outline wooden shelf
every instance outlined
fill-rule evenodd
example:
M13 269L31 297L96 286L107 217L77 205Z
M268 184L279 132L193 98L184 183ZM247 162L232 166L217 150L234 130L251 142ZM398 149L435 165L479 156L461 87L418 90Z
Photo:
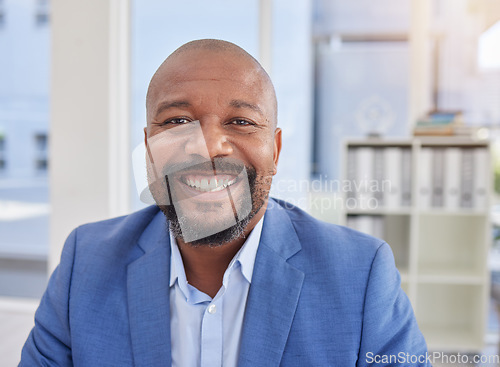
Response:
M344 214L351 215L411 215L416 214L426 216L489 216L489 212L484 210L469 209L463 208L452 210L437 208L425 209L421 209L413 207L408 207L396 208L394 209L381 207L376 209L368 209L364 210L360 209L347 209Z
M412 147L412 141L407 139L393 139L371 138L366 139L349 139L348 142L349 146L356 147Z
M417 282L421 283L432 284L458 284L481 285L484 283L484 276L482 271L478 272L469 271L462 269L426 269L419 271L417 278Z
M408 215L408 216L412 214L412 209L410 208L393 209L385 208L378 208L380 209L366 210L355 209L351 210L346 210L346 214L349 215Z
M456 136L454 137L443 137L425 136L415 137L414 142L420 146L425 147L434 147L438 146L445 147L489 147L489 141L487 140L474 139L467 137Z
M451 217L458 216L473 216L471 217L483 216L485 217L489 216L489 212L484 210L480 210L470 209L461 208L456 210L450 210L444 209L434 208L432 209L418 210L418 214L424 216L453 216Z

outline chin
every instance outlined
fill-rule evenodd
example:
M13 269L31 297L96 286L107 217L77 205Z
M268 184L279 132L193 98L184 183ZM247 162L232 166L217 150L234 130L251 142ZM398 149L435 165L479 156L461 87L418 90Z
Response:
M220 220L222 216L218 216L219 220L212 224L203 219L205 215L201 214L195 218L184 216L178 216L177 211L173 205L160 207L168 220L170 228L175 238L179 239L193 246L202 246L217 247L222 245L244 237L246 228L251 220L257 212L253 210L247 210L248 215L243 218L236 219L233 213L228 213L225 217L223 221Z

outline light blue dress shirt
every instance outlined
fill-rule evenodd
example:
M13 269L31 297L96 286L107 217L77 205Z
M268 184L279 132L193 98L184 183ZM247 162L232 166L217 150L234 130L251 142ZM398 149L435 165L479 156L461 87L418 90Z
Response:
M223 366L232 367L237 366L240 348L241 334L246 303L262 229L263 217L250 234L242 247L232 260L224 273L222 286L213 299L188 283L186 277L181 255L174 237L170 232L171 254L170 297L171 345L172 367L208 367Z

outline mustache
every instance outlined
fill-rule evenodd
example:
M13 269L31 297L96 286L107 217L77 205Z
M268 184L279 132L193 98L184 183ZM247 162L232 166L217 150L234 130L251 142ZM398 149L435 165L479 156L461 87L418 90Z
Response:
M239 175L245 168L244 163L239 160L232 158L221 158L216 157L209 160L201 158L193 158L182 162L178 162L164 165L162 168L162 172L164 176L176 174L183 174L193 172L199 173L204 172L208 174L220 174Z

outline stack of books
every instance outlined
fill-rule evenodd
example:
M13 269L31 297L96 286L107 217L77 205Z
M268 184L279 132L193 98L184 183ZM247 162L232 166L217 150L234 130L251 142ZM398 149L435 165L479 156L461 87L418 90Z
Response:
M385 238L385 218L380 215L348 215L346 223L347 227L357 230L364 233L369 234L377 238Z
M428 135L437 136L444 136L457 135L457 134L463 126L462 112L453 112L433 111L423 118L417 121L417 123L414 129L414 136L421 136Z

